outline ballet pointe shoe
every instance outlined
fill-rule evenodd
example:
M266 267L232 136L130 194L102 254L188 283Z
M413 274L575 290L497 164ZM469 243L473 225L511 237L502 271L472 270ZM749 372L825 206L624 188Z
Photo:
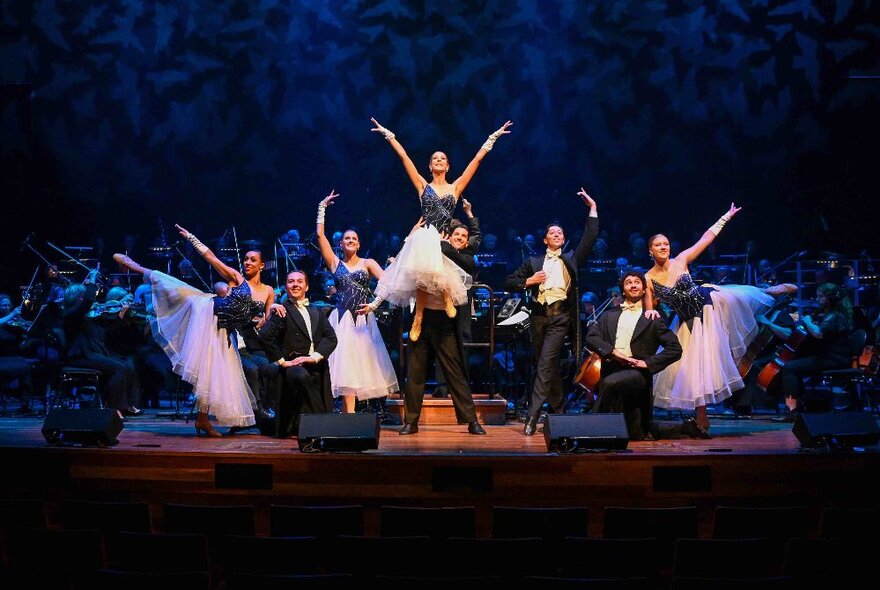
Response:
M200 414L195 421L196 436L202 436L202 431L206 437L221 437L220 432L215 429L207 417Z
M780 284L771 286L764 289L764 292L772 296L776 296L793 294L797 292L798 288L796 285L789 283L782 283Z
M412 325L409 332L409 340L413 342L417 341L420 336L422 324L422 313L417 313L414 317Z
M135 262L128 256L124 254L118 253L114 253L112 259L122 267L126 268L139 273L144 273L145 269Z
M447 293L445 293L444 296L445 312L449 318L455 318L457 314L457 310L452 300L451 296Z

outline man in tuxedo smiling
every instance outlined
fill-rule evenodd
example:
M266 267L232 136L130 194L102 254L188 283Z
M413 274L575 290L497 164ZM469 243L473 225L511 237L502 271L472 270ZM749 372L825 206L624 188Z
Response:
M299 415L305 413L330 413L333 408L329 369L327 359L337 346L337 337L325 314L318 307L310 306L306 294L309 288L308 278L303 271L293 271L287 275L285 287L287 298L283 305L273 305L272 316L260 331L260 337L268 358L281 367L284 381L280 398L276 404L276 436L283 437L296 433Z
M682 349L677 337L665 324L662 319L650 320L645 318L642 303L646 287L644 275L634 271L626 271L619 282L624 299L623 303L604 312L590 328L586 337L586 346L601 357L602 363L598 397L594 411L598 413L617 412L624 414L630 440L640 440L658 437L656 432L652 433L653 396L652 392L653 376L681 357ZM683 426L682 433L691 435L687 428Z

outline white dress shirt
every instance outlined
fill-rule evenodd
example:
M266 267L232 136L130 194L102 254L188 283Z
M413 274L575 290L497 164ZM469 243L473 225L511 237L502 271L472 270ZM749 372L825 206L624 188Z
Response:
M621 306L622 310L618 323L614 348L626 356L631 358L632 354L630 346L635 327L642 314L642 304L639 302L635 304L627 304L625 303Z

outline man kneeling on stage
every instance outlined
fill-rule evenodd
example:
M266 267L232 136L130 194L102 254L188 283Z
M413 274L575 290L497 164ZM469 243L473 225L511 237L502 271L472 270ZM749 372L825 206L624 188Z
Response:
M283 438L297 433L300 415L306 413L328 413L333 411L330 377L327 359L337 346L337 337L326 316L315 306L310 306L306 296L309 286L306 274L300 271L292 271L287 275L286 286L287 299L283 305L273 306L271 317L258 333L269 359L274 359L282 372L284 381L280 399L276 401L276 435Z
M652 417L653 411L652 376L679 359L682 354L682 349L676 336L661 319L652 320L646 319L643 312L642 301L646 288L645 277L640 273L629 271L624 274L619 283L625 300L621 305L605 311L589 329L586 339L586 346L602 358L600 388L594 411L598 413L624 413L630 440L652 440ZM683 427L682 433L688 434Z

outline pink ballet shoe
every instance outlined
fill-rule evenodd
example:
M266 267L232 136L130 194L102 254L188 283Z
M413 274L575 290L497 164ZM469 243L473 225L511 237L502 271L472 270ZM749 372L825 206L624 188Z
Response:
M774 296L786 295L796 293L798 289L796 285L789 283L783 283L771 286L764 289L765 293Z

